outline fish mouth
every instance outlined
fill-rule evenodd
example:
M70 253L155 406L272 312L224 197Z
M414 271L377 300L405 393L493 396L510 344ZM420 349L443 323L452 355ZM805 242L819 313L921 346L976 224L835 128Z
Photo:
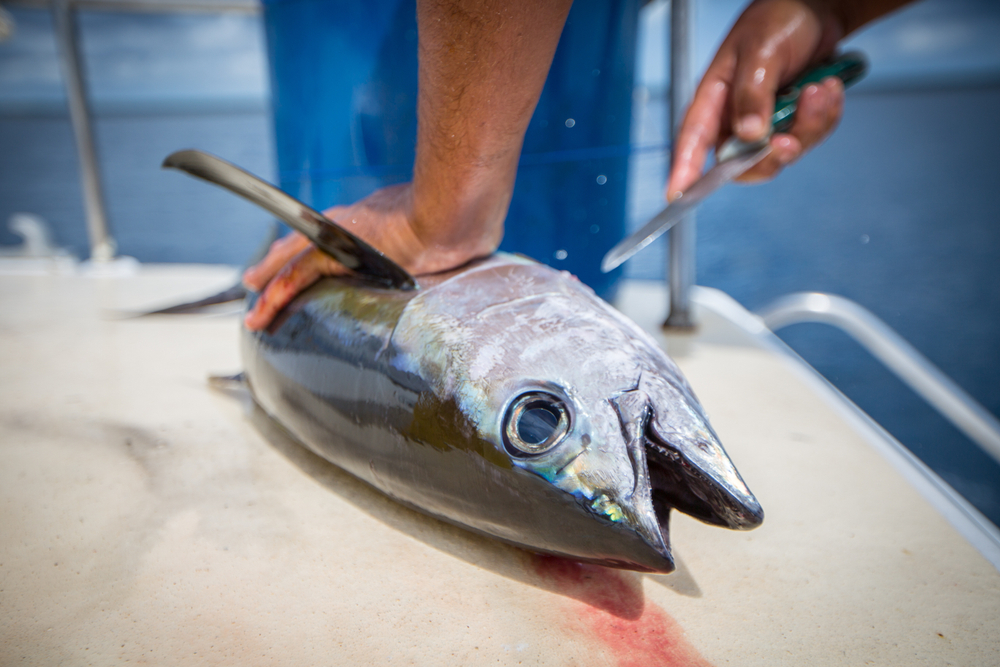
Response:
M681 448L663 441L651 428L647 427L645 437L645 449L648 478L652 504L663 534L667 534L670 509L675 509L705 523L737 530L750 530L760 525L763 520L763 511L755 497L748 492L744 493L732 486L743 486L742 480L736 485L715 478L698 467L682 453ZM703 448L707 443L700 443L693 446Z
M630 495L636 529L651 546L664 557L670 558L669 517L671 510L675 509L705 523L740 530L756 528L763 521L763 511L756 499L746 486L711 429L698 411L685 411L687 417L680 430L667 430L657 418L648 395L642 390L636 389L617 396L612 403L619 416L627 450L633 466L634 486Z

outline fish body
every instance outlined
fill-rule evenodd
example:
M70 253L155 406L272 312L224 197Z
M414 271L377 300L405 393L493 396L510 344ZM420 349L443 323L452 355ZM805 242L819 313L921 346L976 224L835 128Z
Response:
M738 529L754 528L764 513L720 445L696 397L674 363L647 334L571 276L522 257L498 254L447 274L421 278L418 291L375 288L355 278L326 278L299 296L265 332L242 332L242 349L248 382L257 403L308 448L392 497L429 514L528 549L606 565L646 571L670 572L674 567L668 536L668 514L673 508L710 523Z

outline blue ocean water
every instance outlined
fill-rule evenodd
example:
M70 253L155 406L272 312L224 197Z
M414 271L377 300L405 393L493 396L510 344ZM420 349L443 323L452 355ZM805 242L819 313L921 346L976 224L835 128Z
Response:
M145 262L186 262L242 264L254 251L273 220L267 213L230 195L174 171L164 171L159 167L165 157L175 150L196 147L222 156L266 178L273 178L270 120L265 112L98 115L95 130L109 220L121 254L133 256ZM0 244L20 241L6 229L5 222L13 212L24 211L43 216L54 229L56 241L83 259L89 255L76 152L67 116L34 116L0 115L0 220L4 225L0 235Z

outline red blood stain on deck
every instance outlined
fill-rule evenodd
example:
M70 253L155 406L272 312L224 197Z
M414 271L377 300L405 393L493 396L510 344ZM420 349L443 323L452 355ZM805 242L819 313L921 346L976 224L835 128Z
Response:
M708 663L686 639L682 628L669 616L655 605L647 603L641 617L635 620L615 618L595 608L585 609L580 614L593 636L600 641L614 658L617 667L709 667Z
M555 585L553 589L563 595L573 598L613 616L626 619L637 619L642 616L644 603L641 579L634 573L615 570L595 565L586 564L554 556L535 555L535 569L537 574Z
M680 625L656 605L644 601L641 575L548 556L536 556L535 571L552 585L552 590L570 599L563 614L568 629L582 634L605 653L617 667L709 667L708 663L686 639ZM593 659L580 664L593 664Z

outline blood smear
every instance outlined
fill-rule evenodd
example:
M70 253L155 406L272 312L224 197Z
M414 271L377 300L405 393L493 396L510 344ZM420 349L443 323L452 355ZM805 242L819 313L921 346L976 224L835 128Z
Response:
M535 572L552 584L552 589L570 599L564 614L568 628L590 639L586 643L602 649L617 667L706 667L710 665L686 639L680 625L656 605L645 603L641 575L549 556L535 556Z

